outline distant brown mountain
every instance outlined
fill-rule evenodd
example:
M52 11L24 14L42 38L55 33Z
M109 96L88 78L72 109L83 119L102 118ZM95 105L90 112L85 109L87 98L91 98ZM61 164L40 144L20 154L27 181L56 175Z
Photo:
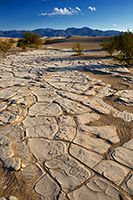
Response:
M91 29L87 27L80 28L76 28L72 27L73 28L68 28L64 30L62 29L54 30L56 29L45 28L44 30L44 28L32 30L31 32L35 32L41 36L52 37L68 37L72 35L83 36L112 36L117 35L124 32L122 32L114 30L110 30L104 31L96 29L96 30ZM14 30L4 31L0 30L0 37L6 37L21 38L23 33L27 30Z

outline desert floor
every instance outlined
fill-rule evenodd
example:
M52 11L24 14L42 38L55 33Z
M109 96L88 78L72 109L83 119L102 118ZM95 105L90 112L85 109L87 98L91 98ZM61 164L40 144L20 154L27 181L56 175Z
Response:
M133 132L133 91L132 87L133 81L133 68L122 65L108 57L106 53L99 49L94 48L84 52L85 55L80 56L76 56L69 45L55 46L60 44L48 44L43 50L35 50L6 55L0 58L0 199L36 200L40 199L51 200L57 199L62 200L131 200L133 195ZM52 49L57 48L57 50Z
M101 43L107 38L111 38L109 37L97 37L81 36L71 36L67 38L57 38L57 41L56 38L48 38L49 39L49 43L45 45L49 47L50 46L54 48L64 49L65 48L70 48L68 49L72 48L74 44L79 43L80 43L84 50L91 50L95 52L96 51L101 51L102 49L102 48L100 44ZM55 39L55 41L53 40ZM51 39L51 43L50 41Z

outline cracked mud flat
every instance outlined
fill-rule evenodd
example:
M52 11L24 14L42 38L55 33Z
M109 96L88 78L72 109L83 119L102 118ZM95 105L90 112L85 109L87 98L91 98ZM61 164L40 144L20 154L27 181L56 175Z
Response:
M9 55L0 60L0 199L36 200L40 199L51 200L107 200L131 200L133 195L133 160L132 156L133 152L133 91L132 86L133 80L132 76L133 70L116 64L110 59L88 60L78 59L71 57L72 52L68 50L57 51L53 50L38 50L36 51L29 51L15 55Z

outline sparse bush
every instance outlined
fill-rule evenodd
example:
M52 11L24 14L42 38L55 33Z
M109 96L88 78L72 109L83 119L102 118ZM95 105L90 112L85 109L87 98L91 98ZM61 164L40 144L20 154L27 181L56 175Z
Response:
M132 60L133 54L133 33L129 31L128 31L123 34L117 35L119 36L114 36L110 41L108 40L109 41L104 41L101 45L103 48L104 49L108 51L111 56L112 56L112 55L115 50L120 53L118 54L120 55L114 57L119 60L124 61L128 64L130 64Z
M14 44L16 42L15 39L11 38L8 39L9 43Z
M9 48L10 50L14 42L9 39L8 40L0 41L0 49L5 55L9 50Z
M120 53L120 54L124 61L128 63L129 65L130 63L131 58L132 60L133 54L133 33L129 31L128 31L123 35L115 36L114 38L116 42L117 46L116 44L116 50L121 52Z
M23 38L18 40L18 42L17 46L23 49L24 50L28 47L33 47L38 49L42 44L42 41L38 34L34 32L33 33L28 31L29 32L25 32L22 36L23 36Z
M43 44L42 39L38 38L39 39L35 40L33 44L32 44L34 48L39 49L42 45Z
M19 38L17 45L17 47L19 47L23 49L25 51L27 47L27 45L25 41L26 40L20 39Z
M81 55L83 50L83 47L79 44L81 43L76 43L72 48L72 50L78 53L78 55Z
M111 39L107 38L105 39L107 40L102 41L104 42L100 44L103 48L105 50L109 53L110 56L112 56L112 55L116 49L116 46L114 38Z

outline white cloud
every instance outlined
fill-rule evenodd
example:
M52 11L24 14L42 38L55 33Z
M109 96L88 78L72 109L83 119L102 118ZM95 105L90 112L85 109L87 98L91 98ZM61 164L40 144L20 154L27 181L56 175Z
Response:
M94 7L89 6L88 9L90 9L92 11L96 11L96 8Z
M118 26L116 25L118 24L113 24L114 27Z
M48 12L40 13L39 15L44 16L48 15L47 16L62 15L70 15L77 14L82 10L78 7L75 7L75 9L70 8L72 7L66 8L59 8L55 7L53 10L53 12Z
M54 8L53 16L54 15L72 15L72 13L69 9L65 8L64 9L60 8L61 9L57 8Z
M78 7L75 7L76 10L80 11L82 10Z

